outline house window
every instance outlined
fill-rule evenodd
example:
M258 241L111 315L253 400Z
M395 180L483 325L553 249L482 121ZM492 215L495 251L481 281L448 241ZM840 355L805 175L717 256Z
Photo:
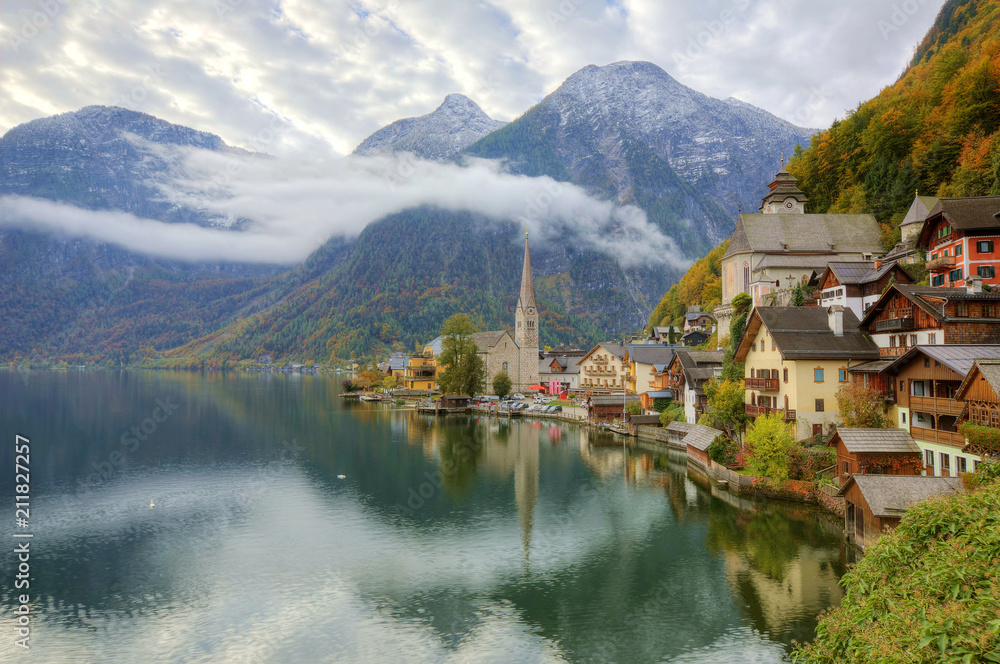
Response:
M983 241L977 241L976 245L978 253L983 254L989 254L993 253L994 249L994 242L991 240L987 240Z
M968 307L966 302L958 302L956 305L956 315L959 317L964 317L968 316Z
M816 368L814 371L814 382L820 383L824 382L824 369L820 368Z
M935 468L934 459L934 454L933 450L925 450L925 466L931 469Z
M956 456L956 460L957 470L958 473L967 473L967 458L963 456Z
M789 373L787 368L783 368L783 381L784 383L788 383L788 377Z
M955 254L953 254L957 257L962 255L962 250L963 252L962 245L960 244L955 246Z
M926 356L924 358L924 366L925 368L929 368L930 366L930 358Z
M842 474L845 475L849 474L850 469L848 461L843 461L842 464Z
M771 350L772 352L776 351L776 345L772 337L771 344Z
M942 473L950 471L950 454L942 452L940 453L941 471Z
M901 424L906 424L906 414L907 413L903 412L901 414Z
M818 412L824 412L824 399L815 399L815 411Z
M843 383L848 381L847 380L847 371L845 368L841 368L838 372L839 376L839 382Z
M904 380L900 380L899 385L899 390L902 391L903 391L905 387L905 383Z
M890 347L895 348L896 346L896 337L895 335L891 335L889 339L890 343Z
M994 266L979 266L977 269L977 275L984 279L989 278L991 279L995 277L995 270Z
M915 347L918 343L918 338L916 334L911 334L910 337L910 345Z
M752 345L752 351L754 351L754 353L757 349L757 345L755 341Z
M928 336L928 344L932 345L936 344L936 334L934 333L929 333Z

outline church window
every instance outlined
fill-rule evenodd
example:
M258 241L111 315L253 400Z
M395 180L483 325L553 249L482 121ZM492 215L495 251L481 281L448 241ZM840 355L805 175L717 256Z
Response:
M745 261L743 265L744 281L744 287L748 286L750 282L750 271L749 264Z
M508 362L503 362L502 365L502 371L506 373L508 372Z

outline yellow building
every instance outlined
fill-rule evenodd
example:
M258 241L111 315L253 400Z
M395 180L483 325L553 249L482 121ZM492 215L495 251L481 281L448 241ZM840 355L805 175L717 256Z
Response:
M629 374L629 365L625 363L626 349L623 345L612 342L604 342L594 347L580 360L580 388L585 390L620 391L625 387L627 378Z
M432 391L437 389L436 377L437 373L437 363L433 355L408 357L404 370L403 385L406 390L427 390Z
M809 307L758 307L753 310L733 361L745 363L746 413L753 417L774 412L782 413L786 421L796 423L796 439L801 440L817 434L829 435L833 426L841 424L836 392L849 381L848 368L854 364L879 358L878 348L872 339L859 329L859 321L852 311L837 305L829 308Z
M643 395L653 389L652 385L657 382L654 377L659 373L665 370L672 360L676 348L657 344L636 344L628 346L626 358L630 369L627 379L629 392ZM643 403L647 403L648 399L643 399Z

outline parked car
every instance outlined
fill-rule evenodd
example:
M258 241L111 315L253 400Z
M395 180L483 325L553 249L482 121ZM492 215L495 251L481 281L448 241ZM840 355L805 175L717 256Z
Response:
M511 394L511 398L517 400L524 400L525 396L520 393L516 393L512 395Z
M554 405L549 407L552 409L550 412L562 412L563 409L561 405Z

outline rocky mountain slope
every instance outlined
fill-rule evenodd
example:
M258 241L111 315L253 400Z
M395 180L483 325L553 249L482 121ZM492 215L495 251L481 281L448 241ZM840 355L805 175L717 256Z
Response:
M466 152L486 158L506 158L525 174L546 174L580 183L623 204L634 202L675 233L690 236L685 245L693 258L731 234L737 208L756 207L783 154L790 155L799 143L807 146L813 130L797 127L743 101L714 99L682 85L653 63L624 61L601 67L590 65L576 73L522 117L470 147ZM681 219L708 231L705 238L680 226Z
M355 149L354 154L366 156L391 152L410 152L423 159L443 160L452 156L488 134L504 126L504 122L491 119L474 101L461 94L449 94L435 111L423 116L398 120L372 134Z

